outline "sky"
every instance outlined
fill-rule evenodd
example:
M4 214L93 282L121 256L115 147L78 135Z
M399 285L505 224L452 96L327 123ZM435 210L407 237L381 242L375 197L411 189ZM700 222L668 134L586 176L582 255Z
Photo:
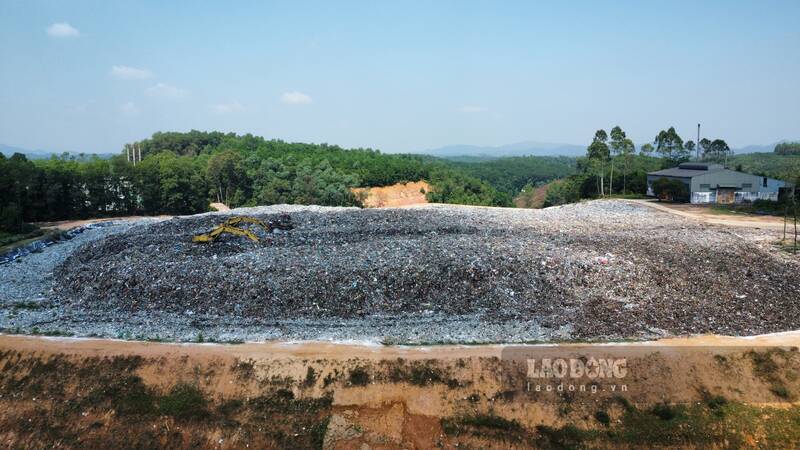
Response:
M219 130L301 142L325 142L346 147L367 147L389 152L411 152L453 144L498 145L527 141L587 144L596 130L620 125L637 144L651 141L658 131L673 125L685 139L694 138L697 122L702 123L704 137L724 139L733 147L800 138L800 1L485 1L251 1L0 1L0 143L32 149L85 152L119 152L124 143L146 138L156 131Z

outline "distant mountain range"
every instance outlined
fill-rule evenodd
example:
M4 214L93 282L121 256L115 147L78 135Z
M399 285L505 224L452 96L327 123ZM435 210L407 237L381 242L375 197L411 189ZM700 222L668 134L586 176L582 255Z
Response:
M448 159L467 160L478 160L517 156L567 156L571 157L582 156L586 155L586 145L551 143L532 141L524 141L518 143L496 146L456 145L452 145L420 151L419 153ZM20 152L30 159L46 159L54 155L60 155L64 152L51 151L38 149L34 150L2 144L0 144L0 152L7 157ZM750 145L734 149L735 154L739 154L763 152L773 152L775 145L789 140L782 140L768 145ZM95 154L105 159L114 155L110 153ZM70 154L78 155L78 153L70 152ZM88 157L94 153L86 153Z
M586 152L586 145L563 144L532 141L524 141L519 143L497 146L452 145L421 151L420 153L448 159L486 159L515 156L584 156ZM775 145L786 140L782 140L775 143L764 145L750 145L734 149L735 154L766 152L773 152Z
M15 153L20 153L25 155L29 159L48 159L53 155L59 156L65 152L60 152L37 149L34 150L18 147L2 144L0 144L0 153L4 154L6 157L10 157ZM110 158L114 154L106 153L101 153L97 154L93 153L85 153L85 155L90 157L95 155L103 159ZM79 153L71 152L66 152L72 155L79 155Z
M790 142L787 140L783 140L772 144L766 145L750 145L739 148L733 149L735 154L757 153L764 152L773 152L776 145L783 142Z
M420 153L426 154L443 158L455 158L465 156L487 158L494 158L514 156L553 156L557 155L568 156L583 156L586 152L586 146L567 144L548 143L533 141L525 141L512 144L497 146L453 145L420 151Z

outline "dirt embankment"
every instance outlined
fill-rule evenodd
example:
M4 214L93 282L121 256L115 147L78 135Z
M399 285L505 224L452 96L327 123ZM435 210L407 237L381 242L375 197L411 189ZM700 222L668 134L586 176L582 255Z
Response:
M62 448L362 448L518 448L616 447L633 448L656 445L685 448L731 447L736 448L794 448L800 445L800 406L796 403L800 390L800 356L797 336L778 340L699 340L677 346L675 341L633 345L587 346L368 347L312 343L294 344L190 345L91 340L54 340L32 337L0 336L0 442L13 449L58 446ZM530 358L539 369L546 358L588 362L591 358L624 359L625 374L599 377L532 378ZM779 341L782 347L764 346Z
M357 188L353 189L355 194L365 196L362 202L365 207L371 208L396 207L423 204L428 203L426 195L431 189L430 185L424 181L400 183L388 186L365 188Z

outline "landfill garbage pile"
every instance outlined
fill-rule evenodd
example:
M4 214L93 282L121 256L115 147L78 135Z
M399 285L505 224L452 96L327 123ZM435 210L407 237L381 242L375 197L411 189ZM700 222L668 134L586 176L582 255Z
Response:
M114 224L114 222L97 222L74 228L70 230L44 237L36 240L28 244L19 247L0 255L0 265L7 264L32 253L40 253L46 248L72 239L85 231L106 227Z
M421 208L360 210L351 208L292 207L256 207L173 219L138 227L86 244L56 268L54 291L62 304L100 314L147 313L208 314L251 321L308 318L336 320L371 317L403 317L434 313L456 316L479 313L488 322L537 321L543 328L565 330L575 339L714 333L744 335L800 329L800 263L771 247L760 230L730 229L704 225L622 201L597 201L540 210L483 208L436 205ZM259 244L240 236L225 236L211 244L192 244L192 236L208 231L224 220L227 214L245 214L265 221L290 220L294 228L269 232L250 229L260 237Z

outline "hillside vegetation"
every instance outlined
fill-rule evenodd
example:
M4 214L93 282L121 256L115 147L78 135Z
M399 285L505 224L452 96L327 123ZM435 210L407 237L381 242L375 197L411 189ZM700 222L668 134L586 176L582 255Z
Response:
M734 156L729 162L729 166L738 170L763 176L795 182L800 176L800 154L780 153L777 152L773 153L754 153L738 155Z
M372 149L344 149L335 145L294 143L266 139L248 134L243 136L228 133L191 131L159 133L136 144L141 148L142 160L135 165L128 161L125 152L107 159L79 157L64 155L45 160L30 161L20 153L8 158L0 155L0 229L16 233L23 231L25 222L136 214L191 214L205 211L210 201L224 202L232 207L283 203L337 206L359 206L360 201L350 188L388 185L401 182L427 180L434 189L427 195L429 201L477 205L510 206L510 196L499 192L488 183L436 158L417 155L388 155Z
M680 163L690 161L696 150L703 162L726 164L728 168L796 183L800 183L800 143L786 143L777 145L773 153L754 153L735 156L724 139L702 139L697 143L690 140L684 141L672 126L657 133L652 144L642 144L637 155L635 146L619 126L615 126L609 133L602 129L596 131L584 157L577 158L576 173L550 185L547 189L544 206L549 206L574 202L588 198L601 198L609 196L641 196L647 192L647 172L676 166ZM536 193L528 185L516 200L517 204L537 203L532 200Z
M471 176L485 181L501 192L510 196L516 196L527 186L539 185L574 174L577 169L576 158L560 156L545 157L539 156L522 156L473 161L449 161L449 165L462 171Z
M598 129L583 158L530 156L482 159L470 157L454 160L411 154L385 154L373 149L345 149L335 145L292 143L249 135L215 132L159 132L137 144L143 159L134 165L123 152L108 158L65 155L32 161L20 153L7 158L0 153L0 230L18 236L32 230L24 224L30 222L138 214L191 214L205 211L209 202L222 202L232 207L277 204L313 204L331 206L361 206L361 200L353 189L425 180L432 186L426 193L428 202L511 207L516 196L518 206L541 205L541 201L522 201L520 197L531 196L536 188L559 179L546 192L544 207L610 195L643 195L646 190L646 173L687 160L696 144L683 141L672 128L657 134L654 145L644 144L638 154L623 130L616 126L609 134ZM733 156L724 140L702 140L699 145L705 161L727 161L730 168L791 181L800 179L800 155L794 153L795 146L787 144L772 153L758 153Z

